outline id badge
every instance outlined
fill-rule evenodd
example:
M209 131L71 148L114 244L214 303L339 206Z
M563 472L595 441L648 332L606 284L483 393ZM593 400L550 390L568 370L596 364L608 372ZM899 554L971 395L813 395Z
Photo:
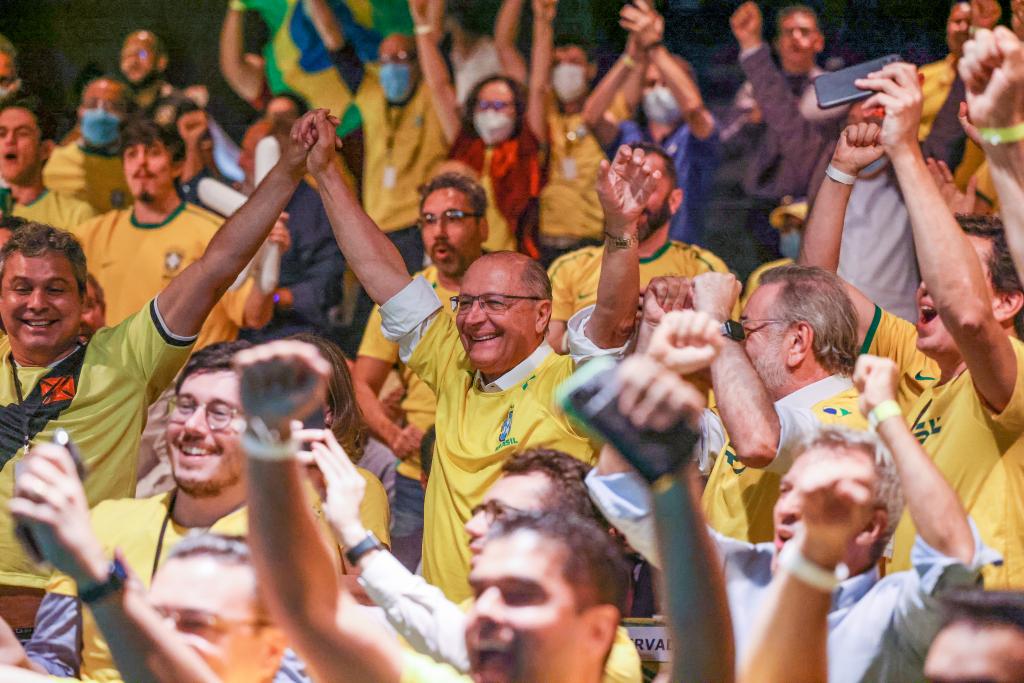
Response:
M395 187L397 179L397 171L396 167L389 165L384 168L383 177L383 187L386 189L392 189Z
M565 179L570 180L575 180L577 176L577 167L576 160L571 157L565 157L562 161L562 172Z

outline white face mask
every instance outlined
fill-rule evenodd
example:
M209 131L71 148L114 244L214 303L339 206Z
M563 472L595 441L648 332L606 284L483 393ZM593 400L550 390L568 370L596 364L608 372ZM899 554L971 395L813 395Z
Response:
M552 70L552 85L557 98L563 103L573 102L583 95L587 88L586 70L582 65L567 63L560 63Z
M681 115L679 107L670 90L665 85L659 85L646 92L643 97L642 105L647 118L654 122L664 124L672 124L678 121Z
M515 120L513 116L505 113L488 110L475 112L474 117L474 126L478 134L485 144L489 146L497 144L506 140L511 136L515 126Z

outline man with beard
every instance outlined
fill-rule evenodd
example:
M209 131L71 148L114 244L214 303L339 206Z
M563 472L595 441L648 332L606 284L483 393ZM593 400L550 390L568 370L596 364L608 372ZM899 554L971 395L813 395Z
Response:
M726 273L730 271L721 259L707 249L669 239L671 219L683 202L683 191L678 188L675 165L667 153L658 146L644 142L629 146L634 150L642 150L653 168L661 173L654 192L650 195L638 225L640 282L642 289L655 277L668 276L691 278L708 271ZM577 312L596 302L602 262L605 246L583 248L560 257L551 266L548 272L552 288L552 313L548 336L549 345L564 353L567 321Z
M375 306L366 326L355 365L355 377L365 381L378 395L393 367L399 363L404 392L399 423L369 424L399 459L393 505L392 534L396 541L396 552L407 566L414 568L418 564L420 543L414 541L422 534L424 494L421 482L420 450L424 434L434 425L436 398L432 390L399 359L399 345L384 338L379 307ZM443 302L458 294L463 276L470 265L482 255L482 245L487 235L486 194L483 188L469 177L454 173L445 173L435 178L421 189L419 225L425 250L432 264L418 273L429 283ZM407 545L397 539L414 536ZM449 307L443 313L455 316ZM375 411L365 410L368 416Z
M153 32L146 30L137 30L127 36L121 48L119 65L121 73L129 85L130 95L139 111L149 116L153 114L156 104L164 98L183 99L184 95L178 91L165 80L164 74L168 64L168 55L162 40Z
M96 211L84 201L63 193L49 190L43 183L42 168L54 148L52 133L48 120L45 124L36 100L32 99L0 101L0 176L7 185L7 190L0 189L0 212L68 230L93 217ZM9 192L9 201L5 203L1 197Z
M135 204L130 208L108 212L74 229L96 277L106 294L108 324L115 325L136 311L172 278L199 258L223 221L218 216L180 199L175 184L184 150L183 143L175 131L161 127L146 119L132 118L124 127L122 134L124 171ZM250 278L237 290L226 293L208 318L197 342L197 349L214 342L235 340L240 327L259 327L269 320L273 305L273 293L263 293ZM269 238L287 251L289 244L287 232L279 219Z

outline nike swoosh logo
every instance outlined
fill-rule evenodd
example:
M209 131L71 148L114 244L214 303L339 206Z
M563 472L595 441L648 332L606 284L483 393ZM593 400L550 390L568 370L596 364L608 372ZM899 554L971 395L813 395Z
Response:
M588 294L582 294L578 295L578 299L582 301L583 300L587 300L592 298L596 296L596 293L592 293Z
M935 381L936 378L932 377L924 376L919 370L915 375L914 379L917 381Z

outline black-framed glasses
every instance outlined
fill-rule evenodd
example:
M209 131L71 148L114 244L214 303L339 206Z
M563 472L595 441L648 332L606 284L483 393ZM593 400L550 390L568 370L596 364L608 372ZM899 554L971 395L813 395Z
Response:
M789 321L778 319L741 319L740 323L747 337L768 326L774 324L789 324Z
M418 222L420 228L437 225L442 222L447 223L460 222L470 218L480 218L484 215L481 213L472 213L457 209L448 209L439 214L425 213L419 217Z
M507 311L518 301L526 300L541 301L548 300L544 297L489 293L478 295L467 295L463 294L451 297L450 300L452 311L461 314L468 314L475 303L479 302L481 307L485 312L496 313L503 313Z
M174 625L175 629L179 632L198 636L208 641L215 641L235 627L250 627L256 629L267 626L271 623L264 619L248 619L223 617L212 612L193 608L181 609L163 606L154 606L154 610L163 618Z
M471 511L471 516L475 516L479 514L484 514L489 524L504 520L515 515L527 514L528 511L513 507L505 504L497 500L492 500L475 506Z
M206 422L211 432L225 431L232 426L236 418L241 413L240 409L225 402L217 400L202 403L189 396L172 397L170 401L170 420L178 422L186 422L197 410L204 409Z

